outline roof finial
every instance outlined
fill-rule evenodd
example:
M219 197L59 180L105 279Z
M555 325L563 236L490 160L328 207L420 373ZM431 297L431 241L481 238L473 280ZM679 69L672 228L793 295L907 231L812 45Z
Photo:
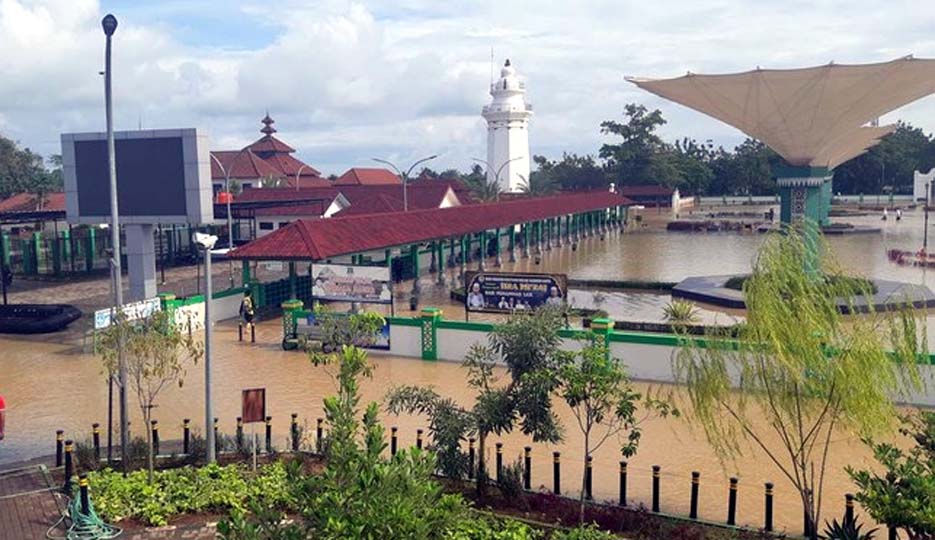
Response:
M271 135L277 131L276 129L271 126L274 124L274 120L269 116L268 109L265 116L261 121L265 126L259 131L267 136Z

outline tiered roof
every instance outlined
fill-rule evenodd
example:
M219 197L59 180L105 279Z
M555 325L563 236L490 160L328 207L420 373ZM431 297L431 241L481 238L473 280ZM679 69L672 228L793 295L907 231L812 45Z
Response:
M318 183L313 180L320 178L320 171L291 155L296 150L275 137L276 129L271 126L276 122L267 114L262 120L264 127L260 130L263 136L240 151L217 151L211 153L220 160L226 170L231 163L234 168L229 177L241 179L255 179L269 176L286 179L288 185L295 186L295 176L299 173L299 185L322 186L327 184ZM212 179L222 181L225 177L224 172L213 159L212 162Z
M383 168L376 168L356 167L350 169L344 173L335 181L335 185L341 186L352 185L365 185L369 186L382 185L401 185L399 177L393 172Z

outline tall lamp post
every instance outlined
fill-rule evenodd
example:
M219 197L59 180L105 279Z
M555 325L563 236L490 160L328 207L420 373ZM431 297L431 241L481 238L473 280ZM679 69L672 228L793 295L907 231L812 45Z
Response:
M299 191L300 173L301 175L302 170L308 168L308 164L302 164L297 171L295 175L295 179L296 191Z
M200 250L204 250L205 270L205 317L204 321L205 331L204 357L205 373L205 421L206 443L206 459L208 463L216 462L216 443L212 427L213 419L213 409L211 387L212 383L211 376L211 347L213 334L211 308L213 300L211 265L211 252L217 240L217 236L196 232L193 236L193 240Z
M226 198L226 207L228 236L228 250L233 250L233 231L231 205L232 201L232 196L230 188L230 177L231 169L236 161L243 152L248 149L244 148L237 154L231 162L231 168L225 168L219 159L213 154L209 152L210 157L214 160L225 176L225 190L228 195ZM233 270L233 262L228 258L229 266L229 274L230 286L232 289L234 285Z
M407 187L409 176L416 166L428 161L436 158L438 155L432 155L418 160L412 164L410 168L404 173L393 163L387 160L376 158L372 158L374 161L388 165L395 171L400 178L403 186L403 196L404 212L408 212L408 200Z
M112 82L112 37L118 25L115 15L107 14L101 21L102 28L106 37L105 54L105 110L111 217L112 260L111 269L113 273L114 291L114 316L122 312L123 301L120 233L113 123ZM118 335L118 366L121 466L127 472L129 443L128 424L127 369L124 356L124 344L122 335Z
M494 180L498 187L500 182L500 175L505 166L514 161L521 159L526 156L517 156L504 162L497 168L494 176ZM488 171L490 171L491 167L490 163L485 160L478 158L472 158L473 160L486 166ZM499 202L500 191L498 189L496 196L496 201Z

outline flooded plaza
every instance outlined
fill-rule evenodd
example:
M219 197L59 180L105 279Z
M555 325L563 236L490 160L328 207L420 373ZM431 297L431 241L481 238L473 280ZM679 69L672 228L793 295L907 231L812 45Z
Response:
M92 422L107 422L107 385L97 358L88 353L83 339L77 332L35 340L10 336L0 338L0 390L8 404L6 439L0 445L0 465L13 463L52 453L56 428L79 441L90 436ZM662 512L688 515L691 471L701 471L700 518L722 522L726 519L729 476L740 478L738 521L758 527L763 524L763 483L776 483L776 527L798 533L801 529L801 504L780 473L763 454L751 446L734 462L721 462L699 432L682 419L647 420L639 452L629 462L629 497L632 503L650 504L651 466L662 466ZM747 272L764 235L753 233L669 233L657 226L583 240L576 252L565 246L544 253L539 266L530 258L504 264L504 270L563 272L574 278L662 281L677 281L687 276ZM281 351L281 326L278 320L266 320L257 327L257 344L237 343L237 326L231 321L218 323L213 356L215 409L222 433L233 434L242 388L265 387L276 446L287 447L290 414L295 413L312 433L316 419L323 416L322 399L336 389L327 368L312 366L302 353ZM920 283L935 288L935 277L921 269L897 266L886 259L886 248L917 249L922 245L922 214L909 210L900 222L886 221L881 234L828 237L843 266L860 275ZM380 401L390 388L400 384L428 385L466 405L473 401L459 364L392 357L373 353L374 377L362 384L364 399ZM524 445L532 445L533 487L552 485L552 451L562 451L562 489L568 494L580 490L582 455L581 442L569 410L561 404L557 407L566 430L562 445L533 444L519 433L503 437L505 463L521 457ZM166 389L153 416L159 420L162 440L180 439L182 418L191 418L194 427L203 431L203 370L201 365L189 368L183 387ZM847 464L856 468L873 466L871 453L857 440L842 438L832 443L822 516L840 517L845 493L855 490L842 468ZM601 307L616 319L660 322L668 294L607 291ZM106 279L87 283L14 289L10 302L47 300L85 293L84 309L97 302L106 305ZM594 455L594 492L597 499L616 498L619 448L609 442ZM448 299L448 288L434 285L434 276L423 276L422 306L441 306L447 318L463 318L463 310ZM416 429L427 428L425 418L382 415L385 424L399 426L400 444L414 444ZM408 282L397 286L397 315L409 317ZM739 314L703 308L704 322L728 322ZM681 394L677 387L637 382L638 390ZM881 226L878 215L847 219L851 223ZM141 426L140 414L130 397L132 425ZM591 291L572 292L584 303ZM227 268L217 269L216 281L225 278Z

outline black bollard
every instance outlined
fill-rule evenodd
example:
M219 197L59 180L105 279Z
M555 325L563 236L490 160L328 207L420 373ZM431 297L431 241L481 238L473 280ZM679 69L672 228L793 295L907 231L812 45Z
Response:
M55 467L60 467L63 465L64 437L63 439L64 430L56 430L56 452Z
M627 461L621 460L619 463L619 492L618 497L620 506L627 506Z
M502 475L503 459L503 445L500 441L495 444L496 452L496 479L497 483L501 482Z
M592 481L593 457L589 455L586 457L585 464L585 499L590 500L593 498L592 493Z
M189 455L191 450L191 434L190 419L186 418L183 421L183 452L185 455Z
M690 511L690 519L698 519L698 501L700 477L700 472L694 470L691 474L691 488Z
M531 490L531 447L527 445L524 449L524 469L523 473L524 489L527 490Z
M729 479L730 484L729 489L729 499L728 503L727 524L732 526L736 524L736 511L737 501L738 479L733 477Z
M299 448L299 438L298 413L291 413L291 427L292 449L293 452L298 452Z
M475 463L476 457L474 443L475 445L475 438L469 438L469 465L468 478L473 479L475 475Z
M88 516L90 513L90 505L88 489L88 481L87 474L83 473L79 476L80 504L80 510L83 515Z
M317 422L316 431L316 449L318 453L322 453L323 437L323 428L322 424L324 419L318 418L316 424Z
M265 433L266 453L272 453L273 449L272 444L272 428L271 424L272 416L266 416L265 421Z
M422 438L423 434L423 430L421 429L417 429L416 447L421 450L423 447L423 440Z
M765 507L764 514L765 518L764 526L764 530L768 532L773 531L773 484L768 481L765 485Z
M854 495L849 493L845 495L845 512L844 517L845 523L853 522L854 518Z
M215 443L215 447L216 451L220 451L222 446L220 441L219 432L219 420L216 416L213 420L214 439Z
M244 435L243 422L242 417L238 416L236 419L235 442L238 450L243 451L245 447L244 442Z
M391 456L395 456L397 452L398 444L398 429L395 425L391 429L391 439L390 446Z
M255 326L255 324L251 322L250 324L251 338L251 343L256 343Z
M73 474L73 440L66 440L64 443L64 482L62 492L69 497L71 494L71 482Z
M898 540L897 528L895 527L890 526L889 528L888 526L888 539L891 540Z
M560 452L554 450L553 455L553 493L557 495L561 495L561 481L560 458Z
M158 424L157 420L151 420L151 430L153 450L153 455L158 457L159 453L159 439Z
M92 441L94 452L95 460L99 462L101 458L100 433L100 427L99 423L92 423Z
M660 466L654 465L652 468L652 512L656 513L660 513Z
M238 326L238 341L241 342L243 341L243 323L239 321Z

